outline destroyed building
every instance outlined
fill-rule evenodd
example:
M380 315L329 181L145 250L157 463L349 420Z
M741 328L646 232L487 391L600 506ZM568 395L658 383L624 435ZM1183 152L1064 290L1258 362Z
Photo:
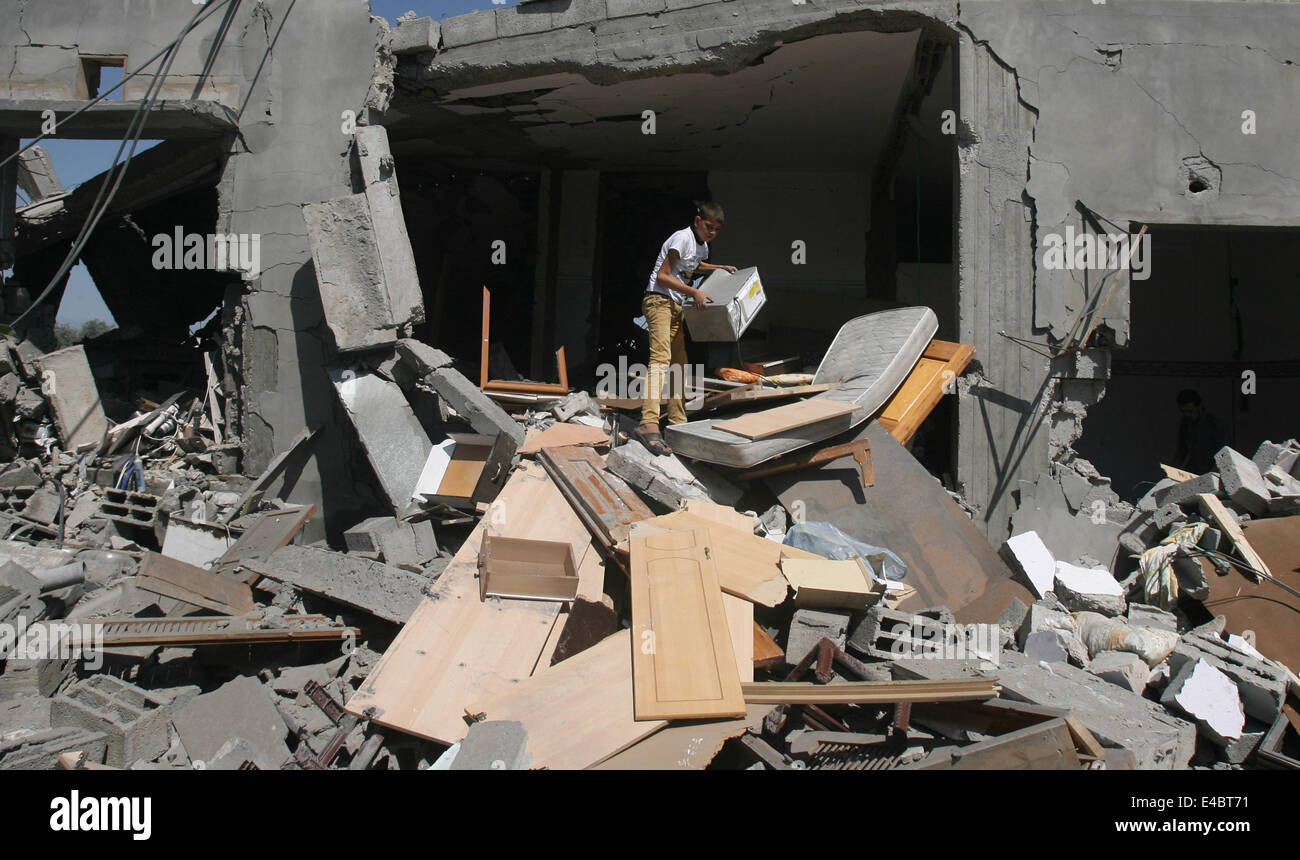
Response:
M729 507L736 530L781 536L785 517L834 525L851 540L901 556L910 593L866 592L849 613L810 596L768 548L734 550L760 572L721 590L752 605L709 602L698 611L776 633L792 666L879 684L883 624L999 624L1003 696L1037 708L1070 683L1093 691L1084 740L1074 722L1065 735L1085 758L1142 767L1186 767L1199 731L1234 764L1254 754L1187 704L1163 705L1142 690L1226 689L1198 665L1226 675L1270 731L1284 709L1294 656L1200 641L1239 631L1176 608L1178 594L1214 601L1191 568L1242 545L1231 533L1243 513L1282 533L1297 493L1291 445L1300 413L1290 326L1300 313L1292 246L1300 221L1298 12L1288 3L1193 0L1081 4L936 0L541 0L444 19L372 17L365 0L218 0L201 8L141 1L18 0L0 25L0 52L11 59L0 97L0 266L9 338L0 359L10 543L57 544L58 558L9 554L31 575L77 563L62 546L80 528L89 545L86 600L127 573L126 613L279 610L240 629L160 643L364 639L373 649L286 682L275 672L248 695L296 694L311 731L294 750L299 766L329 765L307 736L359 756L362 721L447 746L463 739L466 713L488 703L488 724L528 711L501 686L582 655L600 672L636 591L608 581L661 531L683 532L680 502ZM692 363L811 375L813 401L835 402L837 334L875 344L898 336L872 416L832 416L810 442L839 442L840 489L819 485L794 445L753 464L717 459L713 437L678 435L670 467L621 442L620 404L583 397L609 369L645 359L634 317L654 243L682 223L689 199L718 199L728 210L719 258L761 271L765 306L740 338L692 343ZM521 603L489 590L484 537L571 543L570 569L547 574L573 604ZM40 137L164 141L68 192L31 140ZM74 261L84 261L120 328L68 350L55 350L54 319ZM1196 475L1170 468L1182 388L1228 425L1227 453ZM1185 638L1089 675L1088 613ZM518 628L525 656L490 657L484 641L429 642L430 617L473 592L483 636ZM256 671L187 699L137 702L156 751L136 754L110 743L100 762L181 760L146 712L168 710L175 742L201 702ZM610 731L605 757L647 762L669 712L649 710L664 721ZM280 766L285 742L242 738L187 757ZM426 691L444 683L460 696L431 709L392 680L414 653L431 654ZM86 709L110 681L37 678L59 714ZM720 731L714 751L772 715L748 698ZM742 515L757 485L782 512L762 526ZM907 308L931 311L889 331L851 324ZM711 410L744 408L746 396L710 377ZM786 701L820 730L844 730L817 702ZM146 692L165 687L157 653L130 674ZM1146 600L1167 614L1139 625L1128 599L1157 580ZM594 765L568 749L530 750L549 767ZM960 670L931 659L910 680L948 684ZM307 680L348 707L322 723ZM592 511L574 487L599 485L620 503ZM97 102L108 67L127 73L118 95ZM115 648L148 648L153 634L122 628ZM14 575L15 599L61 591ZM860 693L853 705L911 702L894 691ZM757 474L779 452L805 471ZM457 446L478 470L453 488ZM770 766L791 760L769 746L753 754ZM1048 684L1028 656L1061 666ZM518 504L554 517L521 524ZM599 441L609 454L573 454Z

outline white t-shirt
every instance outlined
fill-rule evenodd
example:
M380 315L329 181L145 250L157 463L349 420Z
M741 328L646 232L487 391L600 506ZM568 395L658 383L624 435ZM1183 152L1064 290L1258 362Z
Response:
M708 244L698 242L692 228L689 226L674 233L664 242L651 273L646 291L665 295L680 305L684 305L688 298L678 291L666 288L657 282L657 276L670 250L675 249L679 255L679 261L670 273L683 282L689 282L699 264L708 258L709 254Z

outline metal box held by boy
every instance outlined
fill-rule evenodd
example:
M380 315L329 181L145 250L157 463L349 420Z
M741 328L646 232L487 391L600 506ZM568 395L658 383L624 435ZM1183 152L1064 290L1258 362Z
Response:
M715 271L701 284L700 289L710 297L712 304L702 309L688 302L683 314L691 336L696 341L714 341L733 342L738 341L765 303L766 299L756 267L749 267L730 274L722 270Z

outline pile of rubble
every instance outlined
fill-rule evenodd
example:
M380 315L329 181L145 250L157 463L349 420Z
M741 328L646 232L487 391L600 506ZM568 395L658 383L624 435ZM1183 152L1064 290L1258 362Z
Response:
M1215 578L1284 595L1300 554L1295 475L1300 446L1264 444L1253 462L1225 448L1216 474L1174 477L1155 486L1120 533L1114 571L1023 530L996 553L957 498L929 474L904 446L919 418L871 422L756 470L731 470L673 455L656 457L629 437L638 404L575 392L560 396L483 389L461 374L446 354L404 338L333 374L335 390L391 510L356 522L336 545L305 539L316 509L275 498L276 476L315 436L306 431L256 478L234 474L236 440L221 438L217 390L138 402L130 418L108 421L79 347L44 356L21 343L1 351L15 394L2 400L19 431L0 481L0 769L391 769L664 768L853 769L1295 767L1297 679L1273 649L1286 629L1250 634L1210 597ZM1259 540L1261 553L1280 552L1273 575L1246 535L1268 514L1293 540ZM752 410L732 387L719 398Z

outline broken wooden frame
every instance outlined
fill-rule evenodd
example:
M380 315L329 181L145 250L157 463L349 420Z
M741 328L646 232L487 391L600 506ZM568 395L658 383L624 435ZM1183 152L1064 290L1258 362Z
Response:
M255 626L255 622L243 617L204 617L110 620L103 622L103 646L167 645L186 646L305 642L359 641L362 632L357 628L336 626L332 620L322 615L288 615L281 619L288 626L280 628L262 628Z
M995 678L934 681L867 681L824 684L805 682L759 682L741 684L745 702L753 704L884 704L984 700L997 697L999 690Z
M489 379L490 292L484 285L483 296L480 390L509 393L538 394L566 396L569 392L569 387L564 346L558 348L556 355L559 372L559 384Z
M955 382L972 360L976 351L973 346L935 339L931 341L914 367L880 413L877 419L902 445L907 446L945 394L955 390Z

